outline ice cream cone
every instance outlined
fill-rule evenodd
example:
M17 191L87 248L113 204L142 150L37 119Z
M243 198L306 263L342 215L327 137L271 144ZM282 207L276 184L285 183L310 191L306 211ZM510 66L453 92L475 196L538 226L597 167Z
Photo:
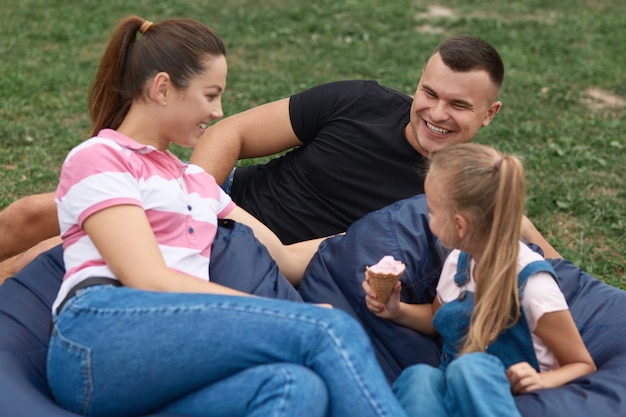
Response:
M366 277L368 278L369 284L376 294L376 300L384 304L386 303L393 289L405 270L404 264L399 261L394 260L395 264L394 265L393 271L389 270L381 270L382 268L377 267L380 263L371 267L366 266Z

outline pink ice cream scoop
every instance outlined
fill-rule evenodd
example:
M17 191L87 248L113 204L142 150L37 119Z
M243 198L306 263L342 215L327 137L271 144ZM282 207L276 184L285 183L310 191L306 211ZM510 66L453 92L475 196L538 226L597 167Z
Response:
M405 269L405 265L401 261L395 260L393 256L387 255L382 258L379 262L374 265L368 267L371 272L378 274L386 274L399 275L403 273Z

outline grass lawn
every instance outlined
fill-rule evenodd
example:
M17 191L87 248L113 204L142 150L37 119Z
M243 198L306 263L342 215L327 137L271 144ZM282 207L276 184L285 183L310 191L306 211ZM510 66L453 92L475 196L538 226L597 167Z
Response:
M502 95L503 109L490 126L475 139L523 157L529 177L528 214L565 257L612 285L626 288L626 190L624 179L626 136L626 3L622 0L571 0L567 2L524 1L398 0L307 0L149 1L0 0L0 169L4 172L0 186L0 208L25 195L55 189L59 168L68 150L87 137L90 129L85 97L114 23L127 14L136 14L154 21L176 16L195 18L217 29L229 47L229 77L224 106L227 115L291 94L320 83L342 79L375 79L390 87L413 95L423 63L439 41L453 34L475 34L492 43L502 54L507 71ZM177 148L173 151L185 159L189 151Z

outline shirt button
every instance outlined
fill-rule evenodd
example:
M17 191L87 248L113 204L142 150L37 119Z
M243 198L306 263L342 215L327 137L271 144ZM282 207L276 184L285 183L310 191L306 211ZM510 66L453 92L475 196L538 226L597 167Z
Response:
M189 233L192 234L194 233L194 231L193 227L189 227L188 230Z
M192 206L190 205L187 206L188 211L191 211L192 210Z

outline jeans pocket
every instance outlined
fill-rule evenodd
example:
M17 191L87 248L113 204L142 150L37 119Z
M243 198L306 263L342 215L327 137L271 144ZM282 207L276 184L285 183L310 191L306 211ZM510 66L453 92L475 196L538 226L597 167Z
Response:
M91 372L91 353L89 348L74 342L64 337L55 325L50 341L47 359L47 376L50 387L57 404L70 411L87 416L93 391L93 386Z

